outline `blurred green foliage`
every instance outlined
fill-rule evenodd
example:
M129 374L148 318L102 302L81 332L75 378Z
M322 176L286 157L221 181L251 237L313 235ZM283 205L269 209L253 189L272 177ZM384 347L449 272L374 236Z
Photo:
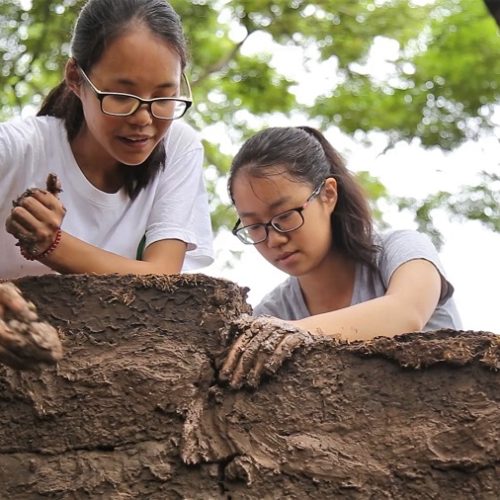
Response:
M182 18L191 51L190 75L196 104L188 118L198 130L215 130L205 142L214 227L227 227L234 218L226 205L221 180L227 172L230 160L227 144L238 145L255 130L266 125L275 112L287 116L297 112L326 129L332 126L363 141L373 130L385 133L390 147L400 141L418 141L425 148L437 147L449 151L468 140L474 140L495 127L494 114L500 95L500 40L498 28L483 3L476 0L359 0L320 0L312 3L301 0L172 0L172 4ZM3 0L0 4L0 119L8 119L30 105L37 108L46 92L60 80L69 49L72 25L85 0ZM495 231L499 231L499 185L485 174L478 185L464 189L461 194L435 193L422 202L410 199L397 201L401 208L414 210L421 227L440 241L432 222L432 210L444 207L457 217L479 220ZM306 106L298 100L293 90L296 83L279 72L272 63L273 46L264 47L262 52L248 54L244 49L255 33L265 33L276 45L314 48L310 61L289 60L290 66L303 65L306 73L308 63L334 63L336 84ZM390 40L398 49L384 68L384 77L376 76L370 67L370 54L381 40ZM373 202L375 214L381 217L377 202L390 197L383 185L365 171L357 175Z

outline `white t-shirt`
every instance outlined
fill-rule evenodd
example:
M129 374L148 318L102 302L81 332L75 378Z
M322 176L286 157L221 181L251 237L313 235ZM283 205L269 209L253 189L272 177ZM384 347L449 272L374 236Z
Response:
M452 297L454 289L446 277L436 249L430 239L424 234L410 230L397 230L388 232L377 237L376 242L380 247L376 260L378 270L374 270L359 262L356 266L354 287L351 305L358 304L385 295L392 275L401 265L415 259L423 259L432 263L438 271L441 277L441 294L437 307L423 330L426 331L444 328L460 329L462 327L459 315ZM270 315L286 320L296 320L311 316L303 297L299 282L296 277L290 277L265 296L259 304L254 308L254 315Z
M145 234L145 245L164 239L180 239L189 245L184 263L183 272L209 265L213 260L212 235L208 202L202 171L203 152L202 145L195 131L183 121L174 121L165 138L166 160L165 166L145 188L141 190L135 199L131 200L124 189L112 194L100 191L87 180L75 161L62 120L47 116L13 120L0 125L0 279L13 279L21 276L47 274L55 271L36 261L27 261L21 256L14 237L6 232L4 224L12 208L12 203L26 188L35 187L45 188L47 175L54 172L60 179L63 191L60 197L67 211L61 227L64 231L90 244L128 258L136 259L139 244Z

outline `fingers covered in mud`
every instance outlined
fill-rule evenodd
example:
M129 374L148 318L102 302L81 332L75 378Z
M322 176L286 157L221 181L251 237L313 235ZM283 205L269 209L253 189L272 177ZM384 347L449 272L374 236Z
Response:
M20 291L13 283L9 282L0 283L0 319L5 320L12 318L27 322L37 320L38 318L34 304L25 300Z
M38 255L48 248L54 241L62 223L66 210L59 198L59 194L62 190L60 181L55 174L49 174L46 183L46 189L40 188L29 188L12 202L13 207L5 223L6 230L18 240L17 245L26 250L29 255Z
M312 334L280 320L266 316L256 318L246 315L242 315L221 331L224 340L228 346L219 373L219 380L234 389L238 389L242 387L257 388L263 376L268 376L276 373L286 359L290 358L296 349L314 342L314 338Z
M39 321L35 306L30 302L25 300L18 288L11 282L0 283L0 362L16 369L27 370L37 370L43 365L55 364L62 356L62 347L57 330L47 323Z

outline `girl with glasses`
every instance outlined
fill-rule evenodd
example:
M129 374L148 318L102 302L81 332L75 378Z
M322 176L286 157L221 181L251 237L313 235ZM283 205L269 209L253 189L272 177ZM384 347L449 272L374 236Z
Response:
M36 117L16 119L0 125L0 216L8 231L0 239L0 278L7 279L52 272L71 273L171 274L208 265L212 262L212 237L207 196L202 173L203 148L196 132L180 119L192 104L191 90L184 72L187 60L186 45L179 17L165 0L88 0L78 17L71 42L71 55L65 67L64 81L50 92ZM31 188L16 203L11 202L27 189Z
M254 316L271 315L253 320L260 328L251 328L237 339L222 367L221 378L237 388L245 383L256 385L261 374L275 370L277 359L288 355L293 348L306 342L310 333L338 337L349 341L370 339L378 335L391 336L407 332L445 328L460 329L460 320L452 298L453 288L447 279L435 248L426 235L407 230L375 233L367 199L337 152L319 131L308 127L268 128L249 139L233 159L229 181L229 192L239 217L233 232L244 244L252 244L267 261L289 275L288 279L264 297L254 310ZM277 331L276 324L285 327Z

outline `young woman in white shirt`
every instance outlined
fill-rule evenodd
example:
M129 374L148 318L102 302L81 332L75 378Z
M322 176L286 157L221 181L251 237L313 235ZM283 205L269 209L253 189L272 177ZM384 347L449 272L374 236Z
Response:
M7 229L0 238L0 279L8 279L51 272L70 273L171 274L208 265L212 262L212 237L208 202L202 172L203 150L197 133L181 119L193 102L185 71L187 59L186 46L179 17L165 0L89 0L80 13L73 32L71 55L65 67L64 81L50 92L36 117L12 120L0 125L0 216ZM44 189L48 174L56 174L62 188L61 193ZM28 188L33 189L13 207L12 202Z

